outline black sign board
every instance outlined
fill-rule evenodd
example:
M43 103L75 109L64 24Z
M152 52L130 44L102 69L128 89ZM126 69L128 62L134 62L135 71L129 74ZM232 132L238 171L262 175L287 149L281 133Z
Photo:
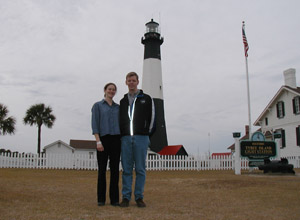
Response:
M241 156L243 157L247 157L251 160L263 160L264 158L275 157L276 157L276 145L274 141L241 141L240 145L241 149Z

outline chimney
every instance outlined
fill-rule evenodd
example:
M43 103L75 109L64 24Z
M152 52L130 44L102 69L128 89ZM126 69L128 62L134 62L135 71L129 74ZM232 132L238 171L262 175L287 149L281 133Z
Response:
M249 125L245 125L245 136L249 135L248 136L249 140L250 139L249 134Z
M293 68L291 68L284 71L284 76L285 86L288 86L292 88L297 88L296 81L296 70Z

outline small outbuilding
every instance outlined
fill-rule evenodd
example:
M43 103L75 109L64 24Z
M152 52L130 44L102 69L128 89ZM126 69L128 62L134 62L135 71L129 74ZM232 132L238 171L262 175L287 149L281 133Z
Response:
M58 140L48 145L43 148L45 153L52 154L71 154L75 152L75 149L66 143L60 140Z
M91 157L95 155L96 155L96 141L92 140L75 140L71 139L70 142L70 144L68 144L60 140L54 142L44 147L44 152L49 154L86 154L84 155L88 154Z

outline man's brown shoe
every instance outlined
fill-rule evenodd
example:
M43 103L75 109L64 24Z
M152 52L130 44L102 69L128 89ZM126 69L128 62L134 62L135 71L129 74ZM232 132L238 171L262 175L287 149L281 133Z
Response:
M129 205L129 200L125 198L124 198L120 204L120 207L128 207Z
M144 199L137 199L136 201L137 205L139 208L143 208L147 206L146 205L143 200Z

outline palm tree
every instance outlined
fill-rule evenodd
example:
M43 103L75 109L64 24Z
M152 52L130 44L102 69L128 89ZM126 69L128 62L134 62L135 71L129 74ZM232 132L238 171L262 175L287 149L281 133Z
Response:
M37 125L38 129L38 144L37 153L40 154L41 150L41 129L42 125L44 125L49 128L53 128L52 127L56 118L52 113L52 109L49 105L48 107L41 103L41 104L32 105L26 112L26 115L23 120L25 125L28 124L31 126L33 125Z
M0 135L13 134L14 134L15 128L16 120L15 118L11 116L12 117L7 117L8 111L7 107L0 103Z

